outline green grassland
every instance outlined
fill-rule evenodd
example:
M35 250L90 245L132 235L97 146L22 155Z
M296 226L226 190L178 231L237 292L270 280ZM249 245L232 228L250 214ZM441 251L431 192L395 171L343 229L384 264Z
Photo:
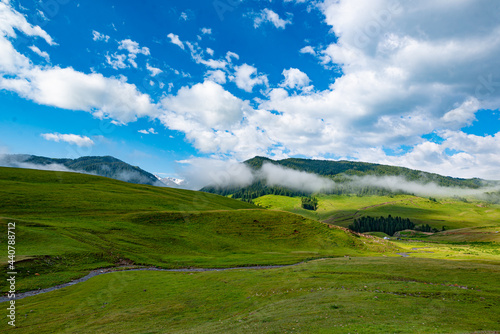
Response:
M267 270L237 270L221 272L174 273L164 272L119 272L98 276L86 282L49 293L28 298L18 302L19 321L15 329L9 328L5 321L0 322L0 331L17 333L246 333L488 333L493 333L500 328L500 271L498 265L418 258L372 257L359 257L318 260L291 267Z
M467 202L455 199L440 199L436 202L425 198L407 195L387 196L352 196L322 195L318 196L319 203L317 211L304 210L300 207L301 202L299 197L290 197L271 195L265 195L253 201L261 207L287 211L302 215L306 217L345 227L352 223L354 219L363 216L398 216L411 219L416 224L427 224L440 230L444 225L448 229L455 229L486 226L500 226L500 205L471 200Z
M206 267L222 267L290 264L314 258L350 255L365 255L397 249L392 244L373 239L366 239L306 218L286 212L263 210L253 205L216 195L183 190L131 184L100 177L70 173L0 168L0 198L2 202L0 209L0 228L7 232L7 222L16 222L16 246L18 279L17 286L19 292L48 287L83 276L93 269L123 265L156 266L165 268ZM6 268L8 258L6 252L0 256L1 265ZM0 242L6 245L7 235L2 232ZM4 292L8 282L2 280L0 286Z
M255 201L259 206L212 194L126 183L105 178L81 174L0 168L0 229L7 231L7 222L16 222L17 292L53 286L80 277L97 268L152 266L167 268L205 267L219 268L302 263L297 265L271 269L244 269L203 272L123 271L96 276L85 282L47 293L18 300L16 327L12 328L4 321L0 322L0 332L39 333L476 333L494 333L500 329L500 255L497 230L500 223L500 207L483 203L441 199L437 202L413 196L376 197L320 196L318 212L300 209L300 198L264 196ZM415 237L409 234L402 242L391 243L375 236L359 236L334 225L348 226L356 216L388 214L410 218L417 223L428 223L435 227L447 226L447 231ZM6 272L7 257L0 253L1 271ZM0 233L0 247L6 248L6 233ZM5 280L1 281L2 290L6 291Z

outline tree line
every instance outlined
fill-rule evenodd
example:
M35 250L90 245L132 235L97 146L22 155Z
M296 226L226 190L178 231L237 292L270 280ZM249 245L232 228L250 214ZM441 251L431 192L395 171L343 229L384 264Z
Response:
M313 211L317 210L318 206L318 199L315 197L302 197L301 200L301 207L304 209L309 210L313 210Z
M382 232L392 236L396 232L408 229L414 229L415 225L409 218L393 217L390 215L387 217L373 217L367 216L355 219L353 224L349 225L348 228L354 231L362 233L367 232Z

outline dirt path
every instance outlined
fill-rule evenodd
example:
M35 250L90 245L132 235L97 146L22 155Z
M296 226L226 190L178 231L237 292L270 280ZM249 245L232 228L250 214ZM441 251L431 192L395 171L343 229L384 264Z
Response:
M14 299L17 300L36 295L61 289L67 287L86 281L95 276L116 272L137 271L153 271L176 272L200 272L217 271L240 270L248 270L269 269L295 266L304 263L304 262L288 265L255 266L245 267L219 268L202 268L180 269L164 269L152 267L148 268L117 268L99 269L91 271L88 275L70 282L58 285L53 287L30 291L22 293L17 293ZM12 300L5 296L0 296L0 303Z

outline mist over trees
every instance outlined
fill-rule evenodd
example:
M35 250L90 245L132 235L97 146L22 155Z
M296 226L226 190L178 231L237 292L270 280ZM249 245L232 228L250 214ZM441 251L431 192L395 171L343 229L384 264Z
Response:
M497 187L500 185L479 179L465 179L455 178L398 167L359 162L345 161L332 161L301 159L288 159L276 161L261 156L245 161L244 165L255 175L252 183L245 186L217 185L204 187L200 190L226 196L230 195L234 198L249 201L265 195L277 195L295 197L307 197L316 193L336 195L375 196L386 196L403 194L427 196L453 196L457 194L471 194L478 193L483 190L474 191L484 186Z

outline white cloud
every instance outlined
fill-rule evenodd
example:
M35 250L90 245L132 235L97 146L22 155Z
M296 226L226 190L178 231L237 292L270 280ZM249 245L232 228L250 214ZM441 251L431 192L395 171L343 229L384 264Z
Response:
M316 52L313 47L309 46L307 46L303 47L300 51L300 53L310 54L312 55L316 55Z
M254 177L250 169L246 166L238 162L233 159L227 160L200 158L192 158L186 160L178 161L178 163L188 166L182 169L182 178L188 180L187 186L191 189L198 190L206 186L225 187L229 185L238 186L246 186L252 183Z
M136 61L138 53L149 57L150 53L149 48L145 47L140 48L139 43L128 39L117 42L119 43L118 50L125 51L129 54L125 54L117 52L111 55L108 54L105 56L107 64L111 65L115 70L127 68L131 66L137 68L138 66Z
M226 82L226 73L220 70L213 70L211 71L207 71L206 75L205 76L206 80L214 81L215 82L219 84L225 84Z
M139 67L138 66L135 60L136 60L138 54L143 54L141 55L150 56L150 52L149 48L145 47L140 47L138 42L130 40L131 39L126 39L119 42L118 50L124 50L128 52L127 59L130 64L135 68Z
M457 124L457 128L463 127L463 125L470 125L476 120L475 113L480 108L481 104L476 98L470 98L462 103L461 105L454 109L447 112L442 118L442 120L450 125Z
M299 52L315 55L326 71L332 68L329 88L312 92L306 89L289 93L284 88L308 87L308 77L298 72L286 72L283 83L266 91L266 98L257 100L260 105L256 109L219 86L227 80L226 75L241 89L250 92L258 85L268 85L268 79L254 67L246 64L235 66L239 56L229 51L222 59L205 59L209 52L195 43L182 42L177 35L169 34L170 41L184 49L187 45L194 61L208 67L205 82L182 88L174 95L167 95L160 105L153 104L150 97L122 78L108 78L98 73L86 74L70 68L36 66L24 55L15 50L11 42L19 34L42 38L50 45L56 44L45 31L26 22L26 18L2 2L0 6L0 88L16 92L21 96L41 104L74 110L84 110L98 117L110 117L119 125L141 117L159 118L168 128L184 132L195 148L203 152L243 159L256 155L276 155L331 156L394 164L457 176L479 176L491 178L500 174L498 155L498 136L474 136L463 133L460 129L475 122L475 114L478 109L497 109L500 105L500 22L491 14L497 11L494 3L469 0L456 2L452 7L430 0L408 3L388 0L366 1L326 0L319 6L338 41L329 45L308 45ZM110 58L117 68L130 65L128 54L149 54L149 49L129 43L120 50L128 52L127 58ZM398 150L402 144L411 147L409 152L396 157L385 154L384 149ZM443 138L443 143L437 144L422 139L422 135L435 132Z
M214 50L210 48L207 48L206 51L210 56L213 56L214 54Z
M157 131L156 133L154 128L150 128L146 130L144 129L138 130L139 133L146 134L158 134Z
M136 86L114 78L107 78L98 73L86 74L77 71L71 68L49 67L34 66L29 59L14 49L11 42L4 37L0 35L0 71L2 75L0 79L0 89L5 89L18 93L21 97L32 100L37 103L72 110L81 110L90 112L97 117L111 117L122 122L128 122L134 120L138 117L155 115L156 107L151 104L149 96L142 94L137 90ZM29 33L35 33L53 44L52 39L40 28L32 27L21 14L5 9L4 4L0 2L0 13L5 19L0 21L0 29L5 33L9 33L10 29L5 22L10 22L21 31Z
M204 34L211 35L212 33L212 29L210 28L205 28L205 27L201 29L202 34L203 34L206 35Z
M110 38L110 36L103 34L102 34L97 31L93 30L92 32L93 36L93 40L96 41L101 41L108 42Z
M0 3L0 30L3 34L0 37L0 88L15 92L22 97L43 105L53 106L65 109L87 111L98 117L110 117L122 123L133 121L138 117L154 116L158 110L151 102L149 96L139 92L135 85L127 83L123 79L107 78L98 73L86 74L70 68L53 67L47 66L41 67L32 64L29 59L15 50L11 42L4 37L9 34L15 38L13 27L29 35L42 37L50 44L54 44L51 37L39 27L33 27L27 22L25 17L8 7L4 3Z
M184 116L188 119L195 120L208 127L216 129L226 129L231 125L240 121L246 104L225 90L217 83L210 81L206 81L203 83L197 84L192 87L184 87L179 90L176 96L168 96L162 102L166 110L173 112L178 115Z
M500 180L498 166L500 166L500 157L498 153L500 150L500 132L494 135L480 136L467 134L461 131L445 130L437 133L444 139L442 143L427 142L423 142L414 146L409 152L398 156L387 156L382 150L373 149L363 154L371 161L386 164L396 165L423 170L449 176L470 178L475 177L481 177L487 179L496 180Z
M317 55L326 68L342 66L342 75L325 90L312 93L290 95L280 88L272 89L259 108L276 111L280 114L272 117L272 122L263 126L274 142L284 143L290 155L321 156L326 154L369 161L380 162L386 159L396 163L398 158L386 157L382 148L397 149L401 144L416 148L426 141L420 136L440 129L457 130L474 122L476 110L484 108L495 109L500 106L500 60L497 56L500 51L500 22L491 18L494 6L490 3L486 6L478 5L477 1L458 2L452 9L437 2L425 1L410 5L404 2L378 1L332 1L325 1L321 7L339 42L322 48L305 47L300 51ZM467 152L450 155L455 159L466 159L467 154L477 159L478 153ZM412 159L407 167L430 168ZM440 165L438 172L448 172L446 165ZM451 153L443 150L443 161ZM492 175L491 171L480 168L485 174ZM333 69L332 76L340 73ZM457 176L466 171L457 171Z
M283 87L287 87L291 89L299 88L303 88L309 85L310 81L310 80L306 73L303 72L298 69L294 68L291 68L287 70L285 69L282 73L285 78L285 79L282 84Z
M170 39L171 43L172 43L178 46L182 49L183 49L184 51L185 47L183 43L180 39L179 36L172 33L170 33L166 36Z
M235 60L239 60L239 58L240 58L238 54L234 53L235 52L228 51L226 54L226 59L228 63L231 63L232 62L232 58L237 59Z
M152 75L153 77L163 72L161 69L153 67L154 66L149 65L149 63L147 63L146 66L147 70L151 73L151 77Z
M28 48L30 49L38 55L43 58L48 62L50 61L50 57L48 53L44 51L41 51L38 47L33 45Z
M108 78L99 73L85 74L70 68L43 68L34 67L28 71L21 73L22 77L16 80L21 80L24 84L18 89L13 89L20 95L41 104L72 110L81 110L90 112L97 117L110 117L122 122L128 122L133 121L138 117L151 116L155 115L156 109L150 100L149 96L141 93L137 90L136 86L116 79ZM4 83L10 80L4 80L0 85Z
M118 50L126 50L131 54L135 55L137 54L150 55L150 51L149 48L145 47L140 47L138 42L133 41L129 39L126 39L119 42Z
M16 11L10 6L9 7L9 2L0 2L0 17L2 18L0 21L0 31L2 35L14 38L17 36L14 29L18 30L29 36L37 36L42 38L50 45L56 45L51 36L38 26L34 26L28 23L25 17L20 13Z
M93 140L86 136L83 136L72 134L46 133L45 134L41 134L41 135L45 140L59 142L65 142L67 143L76 145L80 147L89 147L94 145L95 144Z
M106 60L107 63L112 66L115 70L127 68L128 66L125 62L127 58L128 57L124 54L119 54L115 53L115 54L105 56Z
M269 22L273 24L276 28L280 29L284 29L287 24L291 24L291 20L284 20L280 18L278 14L271 10L267 8L265 8L254 19L254 27L257 28L264 23Z
M227 62L223 60L219 60L209 59L208 60L204 59L204 52L202 48L197 44L199 43L194 43L186 42L186 44L191 52L191 56L196 63L204 65L213 69L223 69L227 66ZM212 53L213 53L213 50L209 49ZM210 52L206 52L209 53L211 56Z
M197 150L202 152L234 155L235 158L249 158L257 154L265 154L271 143L265 131L258 129L258 125L263 121L268 112L254 110L249 106L249 102L241 100L225 90L217 83L209 81L203 83L181 88L176 95L167 96L162 102L164 114L159 117L163 124L170 129L184 132L187 138Z
M252 66L247 64L240 65L242 66L235 67L235 76L234 80L238 88L245 90L247 92L252 92L254 86L259 85L267 85L268 81L267 76L263 75L259 75L256 68Z

